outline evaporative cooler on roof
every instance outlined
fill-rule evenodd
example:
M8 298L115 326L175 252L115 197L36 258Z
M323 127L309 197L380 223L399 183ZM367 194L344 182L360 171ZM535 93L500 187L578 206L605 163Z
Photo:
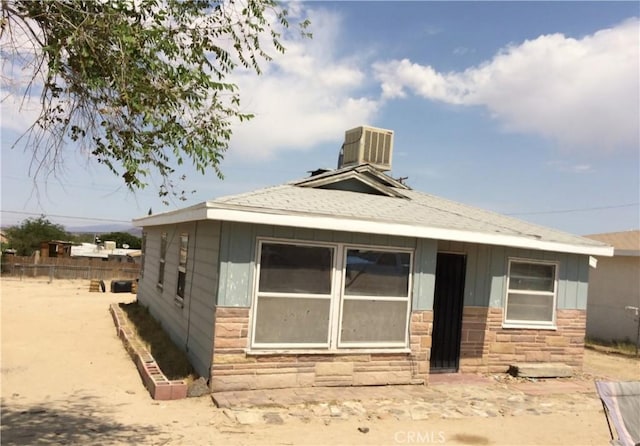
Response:
M342 163L340 167L345 167L353 165L368 163L382 171L387 171L391 170L393 144L393 131L384 129L366 126L361 126L345 131L345 139L342 150Z

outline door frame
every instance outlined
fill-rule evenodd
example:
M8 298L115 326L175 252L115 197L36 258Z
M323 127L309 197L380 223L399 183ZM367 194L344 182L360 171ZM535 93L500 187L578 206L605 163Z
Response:
M431 373L455 373L459 371L462 336L462 322L467 269L467 254L463 252L437 251L437 261L439 256L458 256L456 262L461 260L462 265L454 265L462 270L455 272L461 275L460 279L455 282L451 290L443 291L443 278L438 276L438 266L440 262L436 261L436 267L434 287L433 316L432 344L429 365ZM445 294L453 294L456 299L451 306L442 308L439 303ZM441 320L443 318L456 318L453 326L443 324ZM451 332L442 332L446 328L452 328Z

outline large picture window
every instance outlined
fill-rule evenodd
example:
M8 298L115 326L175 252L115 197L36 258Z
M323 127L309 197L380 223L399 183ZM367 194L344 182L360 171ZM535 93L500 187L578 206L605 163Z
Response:
M329 349L369 347L402 348L407 347L412 252L354 247L337 244L318 245L268 241L261 241L259 245L255 303L254 307L252 347L257 348L316 348Z
M540 326L555 327L555 313L557 286L557 264L552 263L518 260L510 260L509 268L504 325L513 326L536 327Z

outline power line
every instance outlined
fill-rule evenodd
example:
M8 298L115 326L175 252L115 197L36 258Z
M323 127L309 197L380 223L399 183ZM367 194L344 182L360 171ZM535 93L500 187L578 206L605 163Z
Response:
M584 212L598 210L602 210L619 208L639 206L640 202L631 203L616 205L584 208L580 208L559 210L524 212L508 213L504 215L514 216L531 215L554 214L568 213L579 212Z
M579 212L585 212L597 210L615 209L617 208L632 207L640 205L640 202L634 202L625 204L605 206L584 208L579 208L559 210L539 211L507 213L503 215L513 216L536 215L570 213ZM94 218L77 216L53 214L28 212L22 211L0 210L1 213L38 216L44 215L48 217L63 218L68 218L78 220L102 222L131 223L131 220L125 220L102 218Z
M101 222L131 223L131 220L124 220L101 218L95 218L76 216L51 214L19 211L4 210L0 210L1 213L28 215L39 216L43 215L47 217L68 218L77 220L81 220Z

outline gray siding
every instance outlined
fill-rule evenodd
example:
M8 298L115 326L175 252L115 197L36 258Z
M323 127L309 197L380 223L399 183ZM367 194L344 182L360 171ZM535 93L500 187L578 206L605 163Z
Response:
M589 268L588 261L588 256L532 250L456 242L438 241L438 252L453 252L467 254L467 269L465 281L465 287L464 306L481 306L500 307L504 305L506 281L509 258L515 258L553 261L558 263L558 285L557 308L562 309L586 309Z
M418 265L417 261L418 257L424 257L426 269L422 265L413 267L420 272L420 281L414 280L414 301L421 305L427 305L433 300L433 279L429 280L429 275L433 276L435 271L435 255L423 254L420 249L433 249L436 245L425 240L417 246L415 238L398 237L382 235L318 230L299 228L227 222L223 222L222 227L220 261L220 280L218 296L218 306L250 307L252 298L256 251L256 238L261 237L268 237L297 240L324 242L329 242L409 248L414 249L418 247L415 256L414 265Z
M201 221L178 225L150 227L144 229L147 234L144 273L138 290L138 301L150 309L151 314L159 321L177 345L186 351L193 366L201 376L208 377L211 363L214 332L215 298L218 287L218 270L220 222ZM185 292L183 307L177 304L176 299L180 237L181 233L188 233L189 237ZM157 287L159 268L161 232L167 232L167 246L163 288Z
M412 310L432 310L434 297L435 283L435 277L437 254L437 241L428 239L419 239L417 242L417 248L415 254L413 284L413 295Z

